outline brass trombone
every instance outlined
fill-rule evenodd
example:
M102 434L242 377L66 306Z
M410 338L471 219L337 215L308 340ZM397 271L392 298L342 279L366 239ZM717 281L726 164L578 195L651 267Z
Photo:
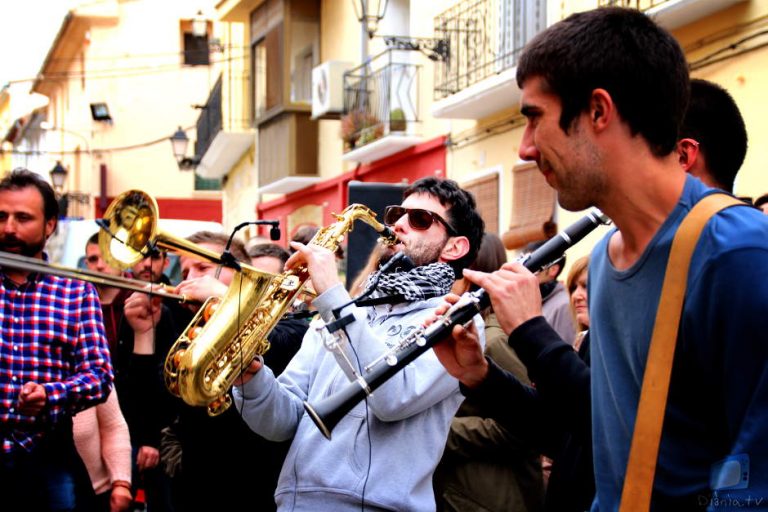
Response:
M51 263L35 258L0 251L0 267L10 268L53 275L90 282L94 284L131 290L150 294L174 300L185 301L185 296L169 292L175 288L160 284L151 284L144 281L118 276L114 276L82 269L75 269Z

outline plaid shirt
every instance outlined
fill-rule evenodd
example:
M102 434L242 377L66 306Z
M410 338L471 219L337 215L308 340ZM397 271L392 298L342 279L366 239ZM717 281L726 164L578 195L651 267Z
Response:
M30 452L39 440L64 418L73 416L76 412L106 400L113 377L107 342L104 333L101 309L95 289L91 284L76 280L32 273L24 284L17 286L0 271L0 436L3 442L2 453L9 453L22 449ZM18 398L23 385L30 381L43 384L47 397L43 410L36 416L21 414L17 409Z

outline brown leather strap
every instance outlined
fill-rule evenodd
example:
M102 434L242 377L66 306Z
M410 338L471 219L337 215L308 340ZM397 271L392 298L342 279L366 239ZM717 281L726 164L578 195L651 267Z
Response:
M683 301L685 295L690 260L702 230L709 219L720 210L730 206L746 204L726 194L717 193L707 196L699 201L686 216L676 232L668 261L644 374L619 511L624 512L649 512L650 503L672 367Z

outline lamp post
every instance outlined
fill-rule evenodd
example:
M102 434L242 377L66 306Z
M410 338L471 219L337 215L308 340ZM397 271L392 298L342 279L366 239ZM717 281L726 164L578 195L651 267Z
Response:
M383 19L388 4L388 0L353 0L353 4L357 18L363 25L364 33L367 33L369 39L374 37L378 27L378 23Z
M55 193L56 192L59 202L60 217L64 218L68 216L68 212L69 202L74 201L86 205L90 202L90 194L85 193L78 191L67 191L67 180L69 172L59 159L55 165L49 172ZM48 132L59 132L77 137L82 141L85 147L85 151L88 155L90 160L92 154L90 144L88 139L83 135L75 131L60 127L55 126L48 121L44 121L39 124L41 130ZM62 146L61 155L65 153Z
M67 169L62 165L61 161L57 161L55 166L49 172L54 190L57 194L59 206L59 218L66 218L68 215L68 207L71 200L84 204L89 203L90 195L75 191L69 192L64 191L68 175Z
M192 157L187 157L186 155L189 142L189 138L180 125L177 130L169 139L171 143L174 156L180 170L187 170L194 169L200 162L200 158L196 156Z

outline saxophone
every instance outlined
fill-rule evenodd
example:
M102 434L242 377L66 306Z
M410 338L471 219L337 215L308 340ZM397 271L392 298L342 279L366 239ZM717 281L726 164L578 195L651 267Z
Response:
M300 292L308 277L306 265L300 265L278 275L269 274L241 264L241 270L235 274L224 298L212 297L206 301L170 350L164 365L164 378L168 390L192 406L206 406L209 415L215 416L229 409L232 400L229 391L234 381L255 357L263 354L269 350L268 335ZM391 230L376 220L376 214L364 205L352 204L335 216L337 220L329 226L320 229L309 243L335 251L358 219L368 224L381 234L380 242L392 246L398 241Z

